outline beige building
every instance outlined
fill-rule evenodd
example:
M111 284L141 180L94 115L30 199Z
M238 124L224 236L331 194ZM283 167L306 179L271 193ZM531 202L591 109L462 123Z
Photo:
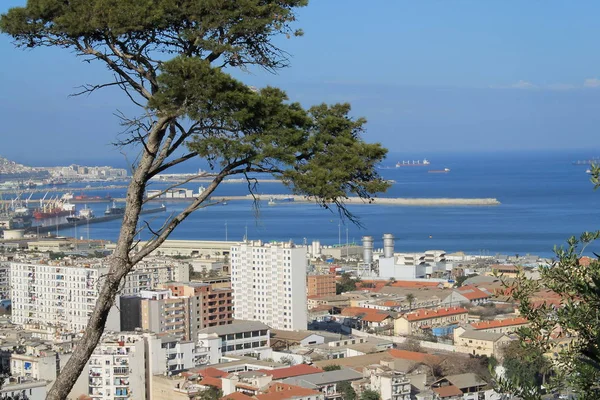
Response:
M319 275L308 275L307 280L307 297L318 296L336 296L336 282L335 275L331 274L321 274Z
M468 310L462 307L447 307L449 308L427 309L421 309L403 315L395 320L394 325L394 331L395 335L411 335L420 334L423 330L438 326L443 326L467 321L468 314Z
M484 321L476 322L469 324L473 329L479 331L495 333L511 333L517 331L518 329L529 325L529 321L525 318L521 317L514 318L510 318L498 320Z
M502 350L511 340L509 337L502 333L482 332L483 331L467 330L461 327L460 327L454 330L454 346L456 347L457 351L474 355L484 355L498 359L502 359Z
M212 241L190 240L166 240L162 245L151 254L156 255L186 256L195 257L204 257L208 256L214 258L224 257L229 255L231 247L237 245L239 242L227 241ZM134 250L139 250L147 243L145 242L139 242ZM107 245L107 249L114 249L114 245Z

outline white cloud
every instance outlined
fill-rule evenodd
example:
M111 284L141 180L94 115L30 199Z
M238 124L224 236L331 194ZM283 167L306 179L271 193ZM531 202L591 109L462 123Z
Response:
M600 87L600 79L596 78L590 78L585 80L583 86L587 88L595 88Z
M533 84L527 81L526 81L521 80L516 83L509 86L512 88L525 89L527 89L535 88L537 87Z
M575 89L578 87L577 86L570 84L558 83L554 83L556 84L550 84L546 86L548 89L553 90L568 90Z

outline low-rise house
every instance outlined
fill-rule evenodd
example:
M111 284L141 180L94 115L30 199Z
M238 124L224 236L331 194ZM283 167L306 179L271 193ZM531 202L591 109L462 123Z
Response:
M342 310L341 315L345 317L349 317L356 318L360 326L361 330L385 331L389 331L393 330L393 319L389 312L376 309L361 307L347 307Z
M198 360L197 365L206 364L215 364L221 362L221 359L226 356L252 354L260 355L263 358L269 358L272 351L270 347L270 328L262 322L254 321L235 320L233 324L209 327L199 331L197 337L197 343L198 347L196 350Z
M411 381L405 374L387 367L380 365L364 368L363 373L368 382L369 389L379 392L381 400L411 400Z
M429 309L422 309L407 313L396 319L394 325L394 331L395 335L416 335L420 334L425 330L433 327L450 325L462 322L466 322L468 314L468 310L462 307L445 307L447 308Z
M258 394L263 390L267 388L272 381L272 377L264 372L256 371L250 371L246 372L238 372L230 374L225 377L221 378L223 395L228 395L237 392L251 396Z
M453 398L465 400L479 400L485 391L485 389L489 384L474 373L465 373L463 374L446 376L432 383L431 388L437 396L437 399L453 399Z
M307 297L308 308L311 309L320 305L325 305L343 308L350 305L351 297L342 295L323 295L321 296L313 296Z
M493 356L498 359L502 359L502 352L504 348L511 340L509 337L502 333L497 333L472 330L466 330L461 327L454 330L454 344L458 351L475 355L485 355L489 357Z
M287 349L294 346L303 346L323 344L323 343L334 340L339 339L340 335L335 335L327 332L305 331L284 331L275 329L271 329L271 347L276 350Z
M259 400L324 400L325 398L324 394L316 390L310 389L288 384L278 382L276 383L272 383L263 393L253 396L254 399Z
M442 301L442 304L452 306L465 305L463 304L479 305L487 303L492 298L492 294L483 289L470 285L466 285L468 286L463 286L457 289L453 290L451 294Z
M338 390L339 383L346 381L350 382L359 380L363 378L362 374L347 368L341 368L343 369L307 375L285 379L283 382L288 384L295 385L310 389L316 390L324 394L324 399L327 400L342 399L342 397Z
M514 318L510 318L495 320L484 321L472 323L470 325L474 330L487 332L498 333L511 333L516 331L520 328L529 325L529 321L525 318L521 317Z
M10 378L4 383L0 389L0 399L13 399L42 400L46 399L47 389L47 382L42 380L37 380L18 377L20 378Z

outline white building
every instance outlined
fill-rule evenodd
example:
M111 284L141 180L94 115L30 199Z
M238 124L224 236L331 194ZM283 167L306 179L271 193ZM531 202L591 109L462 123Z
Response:
M150 400L153 387L152 375L174 375L184 370L194 367L195 343L170 336L158 336L154 333L144 332L108 332L103 337L102 341L96 348L88 363L89 367L88 396L95 400L122 400L129 399Z
M19 324L51 325L65 331L78 332L84 329L96 303L103 278L109 270L101 261L96 260L88 261L89 264L78 264L69 259L58 262L40 260L36 262L19 262L11 263L10 273L12 308L12 323ZM175 263L153 259L149 259L139 264L125 279L121 294L126 295L134 295L143 290L151 289L166 282L188 280L189 276L189 265L182 263ZM111 310L107 322L106 329L116 331L120 330L120 319L118 304Z
M16 324L31 324L52 325L68 331L79 332L85 329L89 317L93 310L98 296L101 277L108 272L108 268L97 268L56 264L12 263L10 272L11 278L12 322ZM107 329L119 330L120 320L118 310L115 306L107 319Z
M17 398L18 395L20 399L37 400L43 400L46 398L47 390L46 381L38 380L34 380L18 377L20 378L13 378L7 379L6 383L0 389L0 399L8 399Z
M5 261L0 261L0 300L5 299L10 299L10 263Z
M89 390L88 394L93 400L132 399L147 399L146 390L145 342L142 335L122 333L105 336L101 343L97 346L89 362Z
M244 321L236 320L232 324L212 327L203 329L198 332L198 348L197 346L198 362L201 364L216 364L221 362L221 358L225 356L253 354L251 355L259 355L260 359L272 358L272 350L270 346L270 331L268 326L260 322L254 321Z
M262 243L262 241L246 241L231 247L231 270L234 310L234 319L260 321L275 329L288 330L303 330L307 328L307 316L306 277L307 264L306 251L304 247L297 247L292 243Z

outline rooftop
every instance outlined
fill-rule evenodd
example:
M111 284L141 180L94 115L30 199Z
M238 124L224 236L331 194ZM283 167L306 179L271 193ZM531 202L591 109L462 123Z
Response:
M305 364L299 364L287 368L283 368L274 370L261 370L261 372L271 376L273 380L286 379L286 378L323 372L322 369Z
M468 330L459 336L462 338L473 339L478 340L491 341L496 342L505 335L502 333L497 333L489 332L478 330Z
M444 398L458 396L462 396L463 394L461 390L457 387L453 385L449 385L445 386L442 386L437 388L433 388L433 390L439 397L443 399Z
M209 327L198 331L199 334L213 334L222 335L240 333L244 332L262 330L266 330L270 329L267 325L261 322L255 321L235 320L232 324Z
M516 318L510 318L498 320L483 321L470 324L475 330L489 329L494 328L513 326L521 325L529 323L527 319L522 317L518 317Z
M429 309L422 309L418 310L408 313L403 316L405 318L409 321L414 321L425 320L433 318L437 318L468 313L468 310L462 307L447 307L449 308Z
M305 387L314 388L318 387L322 385L344 381L357 380L362 378L362 374L347 368L343 368L339 370L329 371L313 374L296 377L288 378L284 380L284 383L288 383Z

